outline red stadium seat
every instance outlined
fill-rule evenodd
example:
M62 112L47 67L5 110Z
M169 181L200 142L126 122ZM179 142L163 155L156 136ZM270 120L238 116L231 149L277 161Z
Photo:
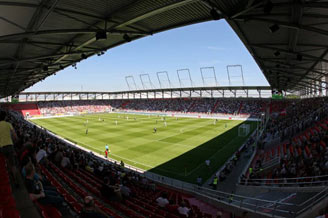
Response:
M0 218L20 218L20 215L17 209L10 207L6 208L0 208Z
M54 207L48 206L44 206L40 209L42 210L42 214L44 218L61 218L62 216L62 215L59 210Z

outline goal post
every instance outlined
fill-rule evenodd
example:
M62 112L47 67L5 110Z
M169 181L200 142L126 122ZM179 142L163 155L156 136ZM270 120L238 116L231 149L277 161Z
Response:
M246 137L250 132L250 124L243 124L239 126L238 131L238 136L241 137Z

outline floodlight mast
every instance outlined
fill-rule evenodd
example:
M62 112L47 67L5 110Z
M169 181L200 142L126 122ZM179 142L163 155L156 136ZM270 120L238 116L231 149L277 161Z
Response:
M207 79L214 78L215 86L218 86L219 85L217 81L215 70L215 68L213 67L204 67L200 68L201 75L203 83L203 86L207 86L205 79L206 80L205 74L204 76L205 72L205 70L212 70L213 74L212 76L207 77Z
M149 74L141 74L139 75L143 88L143 89L147 89L148 88L147 86L147 82L149 83L150 87L149 89L154 89L155 87L152 82L150 78ZM144 78L145 76L147 80L148 78L148 81L144 81L143 77Z
M245 83L243 74L243 70L242 65L236 64L238 65L228 65L226 66L227 70L227 73L229 82L229 86L233 85L232 84L231 78L233 77L237 77L237 78L241 77L242 82L242 86L245 86ZM240 68L240 76L234 76L230 75L230 69L235 67Z
M133 90L137 90L137 87L133 76L129 75L131 76L126 76L125 79L128 87L130 91ZM132 85L129 83L129 79L131 79L133 83ZM134 89L132 89L132 86L133 85L134 85Z
M172 88L172 84L168 75L167 71L163 71L155 73L157 74L158 81L160 86L160 88ZM166 80L168 83L168 87L165 87L164 83L165 85L165 80L161 80L160 78L160 74L161 75L163 74L165 75L167 80Z
M190 82L191 86L190 86L191 88L195 86L194 85L191 77L190 71L187 67L186 69L181 69L177 70L177 74L178 76L180 88L181 88L185 87L183 85L183 78L181 78L180 73L185 72L183 71L187 71L188 75L188 79Z

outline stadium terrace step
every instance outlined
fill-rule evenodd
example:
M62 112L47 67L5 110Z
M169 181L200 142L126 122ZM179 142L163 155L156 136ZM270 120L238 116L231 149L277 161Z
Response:
M217 99L212 109L211 108L211 113L214 113L216 109L219 104L220 100L219 102L219 99Z
M196 101L193 101L189 107L188 106L187 112L189 112L193 109L196 104Z
M241 102L238 110L237 114L241 114L240 113L243 107L243 102Z
M13 183L10 178L8 168L7 170L8 165L7 165L5 157L0 153L0 218L11 218L32 217L37 218L41 217L37 210L37 209L27 194L26 190L24 185L20 185L20 187L16 187ZM23 179L19 174L18 179L19 184L23 184Z

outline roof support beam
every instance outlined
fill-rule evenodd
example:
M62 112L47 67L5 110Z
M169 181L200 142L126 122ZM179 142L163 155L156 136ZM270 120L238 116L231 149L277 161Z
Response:
M299 66L301 65L297 65L289 64L284 62L267 59L263 59L259 58L260 59L264 61L265 61L277 64L284 66L288 66L289 68L285 70L288 71L286 70L298 69L302 69L304 71L308 70L308 68L304 67ZM320 75L325 76L327 75L324 73L313 69L312 72L313 72ZM271 67L270 67L263 65L266 69L273 68ZM283 68L278 68L281 69L285 69ZM304 74L299 74L302 75ZM288 72L290 72L289 70Z
M193 2L200 1L198 0L182 0L182 1L167 5L167 6L162 7L155 10L152 10L146 13L133 18L111 28L120 28L137 22L152 16L154 16L163 12L179 7L189 4Z
M45 42L41 41L29 40L25 43L28 44L40 45L57 46L66 46L75 47L79 46L75 44L70 44L68 45L64 43L56 42L51 42L47 41ZM21 42L20 40L2 40L1 39L0 44L17 44ZM97 50L97 49L98 48L94 47L87 46L83 48Z
M20 33L8 35L0 36L0 41L5 40L16 39L30 37L38 35L44 35L63 34L89 34L93 33L94 34L99 30L95 29L58 29L56 30L44 30L36 32L30 32ZM113 35L121 35L125 34L138 35L148 35L151 33L139 32L130 31L120 30L108 30L107 33L109 33Z
M9 59L0 59L0 67L1 66L12 65L10 64L16 63L16 64L18 63L31 61L45 59L49 59L54 58L59 56L68 55L66 56L79 54L92 53L99 52L99 50L95 50L97 51L73 51L65 53L60 53L51 55L47 55L32 57L24 59L17 60ZM1 65L1 62L5 62L6 63L2 63Z
M307 57L313 59L322 61L328 63L328 60L323 58L324 57L318 57L311 55L298 52L286 50L287 49L276 48L268 46L262 45L258 46L260 45L253 45L253 47L261 48L270 50L274 51L279 50L279 51L287 54L298 55L302 55L303 57Z
M25 28L22 26L12 21L7 19L7 18L0 16L0 20L2 20L12 25L17 27L22 30L25 31Z
M248 16L243 17L245 18L240 19L238 18L234 20L238 21L242 21L242 23L245 19L248 21L255 21L267 23L274 24L276 24L282 27L289 28L298 29L316 33L318 34L322 34L323 35L328 36L328 31L326 30L314 27L301 25L302 24L293 24L291 23L278 20L269 19L254 17Z
M307 71L304 75L304 77L308 75L310 72L315 72L314 69L319 62L319 60L317 60ZM322 58L326 56L328 54L328 50L327 48L320 57ZM323 73L322 74L322 75L327 76L327 74ZM327 82L323 82L327 84L328 84Z
M180 7L187 4L198 1L200 0L184 0L179 2L171 4L170 4L164 7L162 7L156 10L152 10L144 14L140 15L137 16L128 20L122 22L122 23L114 25L115 26L110 27L107 31L112 31L115 29L124 27L139 21L147 18L151 16L154 16L158 14L175 8ZM96 37L92 37L92 38L88 40L83 43L78 47L73 50L76 50L80 49L96 41ZM66 58L66 56L64 56L55 61L57 62L61 62L60 61ZM114 17L115 15L115 11L112 15L109 15ZM129 6L126 6L126 8L129 8ZM122 11L120 10L117 13Z
M267 46L284 46L285 48L286 44L284 43L251 43L248 45L253 46L260 46L258 47ZM328 46L323 44L313 44L309 43L303 44L305 43L298 43L299 46L304 47L313 47L324 48L328 48ZM275 48L278 49L280 48Z

